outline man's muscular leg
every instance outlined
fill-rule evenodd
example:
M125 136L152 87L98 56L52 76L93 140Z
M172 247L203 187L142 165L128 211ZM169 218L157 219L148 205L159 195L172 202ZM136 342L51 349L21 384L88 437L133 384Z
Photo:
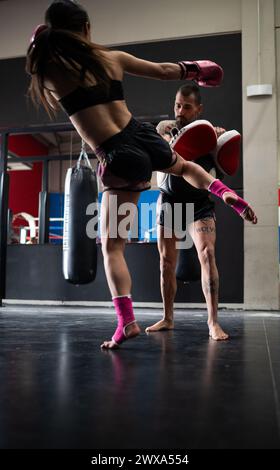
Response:
M160 280L164 311L163 319L151 326L146 328L146 333L174 329L173 306L177 288L176 273L177 250L176 249L176 239L173 232L172 234L172 238L164 238L164 227L158 224L157 228L158 248L160 256Z
M207 306L209 334L214 340L223 340L228 339L228 334L223 331L218 322L218 300L219 280L219 276L216 264L215 255L216 227L214 218L206 218L194 222L191 228L191 235L193 238L198 254L199 259L201 266L201 278L202 288L205 298Z

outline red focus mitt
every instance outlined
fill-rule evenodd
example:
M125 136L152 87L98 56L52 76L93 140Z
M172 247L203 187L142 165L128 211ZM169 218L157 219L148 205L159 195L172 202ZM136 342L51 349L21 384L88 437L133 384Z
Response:
M235 130L231 130L222 134L217 140L217 145L215 150L213 153L214 160L216 165L221 172L226 175L233 175L238 170L240 158L240 150L241 136L239 132Z
M215 130L211 123L206 120L197 120L182 128L175 137L171 139L170 144L171 148L186 160L189 161L195 160L199 157L207 154L213 151L217 144L217 138Z

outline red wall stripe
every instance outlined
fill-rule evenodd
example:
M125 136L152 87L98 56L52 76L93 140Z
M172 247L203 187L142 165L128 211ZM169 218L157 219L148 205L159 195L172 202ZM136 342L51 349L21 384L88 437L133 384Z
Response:
M10 171L10 181L9 204L9 208L12 210L14 214L21 212L26 212L36 217L38 216L39 199L39 192L41 191L42 171L42 163L37 162L33 164L32 170L22 171ZM37 140L31 135L15 135L9 137L8 147L10 151L18 156L43 156L48 154L48 148Z

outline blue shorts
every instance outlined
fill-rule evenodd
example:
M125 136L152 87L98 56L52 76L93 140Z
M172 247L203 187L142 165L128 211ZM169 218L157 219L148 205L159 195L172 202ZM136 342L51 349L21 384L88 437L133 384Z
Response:
M98 166L98 175L101 179L105 190L115 189L129 191L142 191L151 188L150 182L153 171L161 171L174 165L177 160L176 154L171 150L169 145L157 132L154 126L148 123L141 123L132 117L127 126L120 132L116 134L101 144L95 151L97 157L99 161Z

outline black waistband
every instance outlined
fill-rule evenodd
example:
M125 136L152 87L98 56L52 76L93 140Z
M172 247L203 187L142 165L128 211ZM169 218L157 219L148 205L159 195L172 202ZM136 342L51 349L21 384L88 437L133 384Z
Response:
M95 152L97 156L101 155L105 152L109 152L116 148L120 146L121 144L126 142L128 136L132 135L135 131L135 130L139 128L143 125L142 124L134 118L132 117L126 127L123 129L118 133L114 135L105 141L95 149Z

